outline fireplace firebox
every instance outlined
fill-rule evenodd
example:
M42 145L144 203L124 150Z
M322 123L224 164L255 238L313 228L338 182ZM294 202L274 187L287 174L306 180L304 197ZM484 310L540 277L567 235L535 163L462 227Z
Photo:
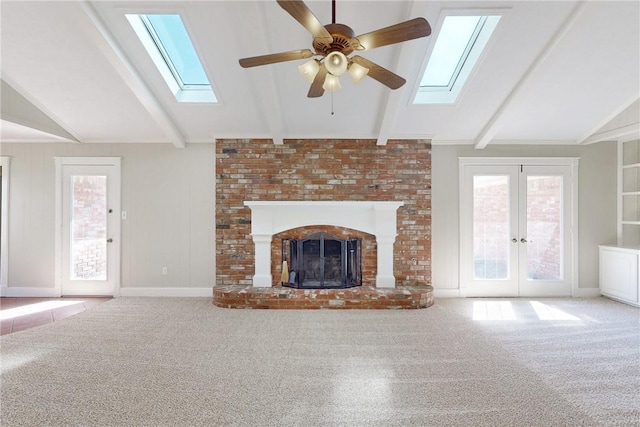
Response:
M316 233L302 239L282 239L282 260L287 262L290 270L287 282L283 282L283 286L311 289L332 288L348 288L362 285L361 258L362 239L340 239L328 233Z

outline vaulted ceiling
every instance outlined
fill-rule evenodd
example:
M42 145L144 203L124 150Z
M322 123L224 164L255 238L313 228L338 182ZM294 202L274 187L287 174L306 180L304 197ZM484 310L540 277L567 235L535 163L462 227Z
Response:
M239 58L299 49L311 49L312 36L274 1L28 1L2 1L1 5L2 142L74 141L83 143L166 142L181 147L188 143L211 142L216 138L270 138L276 143L292 138L349 138L372 139L383 145L390 138L430 138L436 143L469 143L481 148L494 143L587 143L638 131L640 87L640 2L634 1L336 1L336 22L348 24L359 35L416 17L425 17L432 26L432 36L366 51L361 55L404 77L408 83L394 91L369 78L357 85L343 77L341 91L314 99L306 97L309 85L296 70L303 60L242 69L237 62ZM498 10L504 15L455 104L414 105L413 100L445 12L458 9ZM219 100L217 104L177 102L126 19L125 13L180 13ZM332 21L330 0L306 2L323 25Z

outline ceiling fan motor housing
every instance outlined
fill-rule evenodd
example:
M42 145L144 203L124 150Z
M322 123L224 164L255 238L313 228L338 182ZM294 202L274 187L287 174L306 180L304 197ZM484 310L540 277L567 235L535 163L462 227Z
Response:
M329 24L324 26L326 30L330 33L333 39L330 43L327 39L320 38L318 37L313 39L313 46L317 54L325 56L334 51L339 51L346 56L352 53L357 48L356 44L357 42L354 31L348 26L341 24Z

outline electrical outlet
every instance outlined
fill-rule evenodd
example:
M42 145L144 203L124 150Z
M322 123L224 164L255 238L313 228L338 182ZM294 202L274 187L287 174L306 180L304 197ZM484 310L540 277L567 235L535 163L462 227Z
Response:
M166 267L162 267L162 275L167 275L168 273L168 268Z

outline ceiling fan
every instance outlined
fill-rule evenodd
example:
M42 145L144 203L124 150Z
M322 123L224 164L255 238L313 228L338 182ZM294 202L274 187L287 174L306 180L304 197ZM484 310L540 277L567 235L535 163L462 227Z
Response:
M332 92L341 89L339 78L347 69L355 83L360 81L367 75L392 89L397 89L406 83L405 79L359 55L350 56L353 52L366 50L428 36L432 33L430 26L424 18L417 18L357 36L349 26L335 23L335 0L332 0L332 23L323 26L302 0L277 0L278 4L313 35L313 50L305 49L239 59L240 65L244 68L315 57L319 55L320 59L313 59L298 67L300 72L311 84L308 97L321 97L325 90Z

